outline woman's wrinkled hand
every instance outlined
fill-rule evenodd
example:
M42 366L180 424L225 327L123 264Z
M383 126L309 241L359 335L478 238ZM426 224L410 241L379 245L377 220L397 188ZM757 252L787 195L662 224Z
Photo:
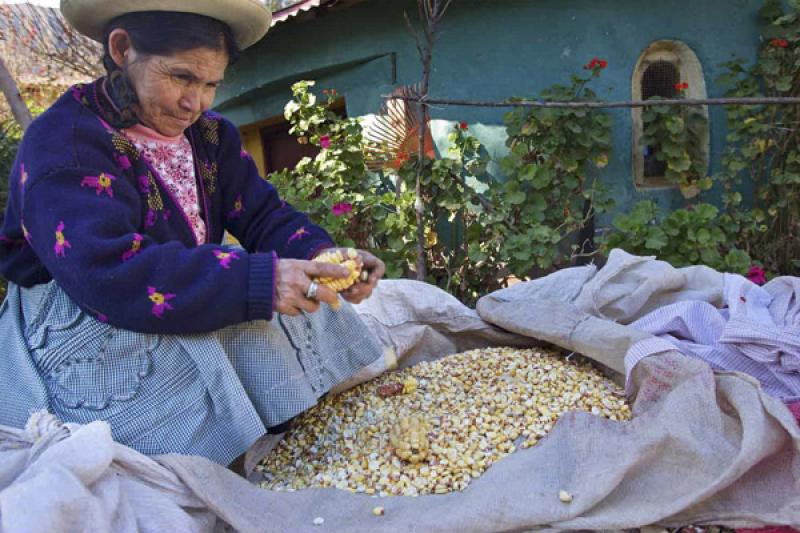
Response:
M274 311L291 316L297 316L302 311L312 313L318 311L321 301L333 305L337 300L337 294L331 289L319 283L315 299L308 299L306 295L313 278L325 277L336 278L342 278L347 277L349 273L347 268L343 266L304 260L286 259L279 259L276 270L275 291L273 306Z

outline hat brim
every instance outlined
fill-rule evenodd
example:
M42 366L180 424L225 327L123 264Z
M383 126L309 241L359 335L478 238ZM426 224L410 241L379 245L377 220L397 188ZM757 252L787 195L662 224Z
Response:
M272 17L270 10L258 0L132 0L61 0L60 8L64 16L74 27L79 32L101 43L107 26L114 18L128 13L148 11L181 12L198 14L219 20L230 27L238 47L242 50L251 46L260 40L267 32L270 27Z

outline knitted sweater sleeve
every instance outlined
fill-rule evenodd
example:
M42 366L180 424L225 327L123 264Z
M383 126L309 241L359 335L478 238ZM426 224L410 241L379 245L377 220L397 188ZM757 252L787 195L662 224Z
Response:
M268 181L261 177L251 156L242 148L238 132L233 124L220 118L220 180L223 200L225 225L226 229L239 240L248 251L275 251L280 258L310 259L319 249L334 246L333 240L325 230L312 223L306 215L298 211L280 198L275 188Z
M159 242L148 235L139 233L146 209L133 178L121 174L108 147L101 142L89 140L80 165L62 166L29 177L24 189L22 217L26 238L50 274L83 310L115 326L141 332L175 334L212 331L232 324L255 319L271 319L274 269L277 260L274 253L250 252L220 245L208 244L190 248L176 240Z

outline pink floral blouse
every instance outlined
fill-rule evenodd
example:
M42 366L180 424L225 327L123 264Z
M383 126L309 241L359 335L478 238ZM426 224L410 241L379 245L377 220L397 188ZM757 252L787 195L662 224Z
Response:
M145 159L159 175L184 212L193 230L198 244L204 243L207 229L201 215L195 176L195 169L192 148L187 138L183 134L176 137L166 137L153 130L142 125L137 125L124 130L125 135L131 140Z

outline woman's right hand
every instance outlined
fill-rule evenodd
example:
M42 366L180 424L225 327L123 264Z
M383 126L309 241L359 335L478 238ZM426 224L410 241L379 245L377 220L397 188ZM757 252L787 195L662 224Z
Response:
M289 259L279 259L276 270L275 291L273 306L274 311L291 316L298 316L302 310L311 313L318 311L321 301L334 305L338 298L337 293L325 285L319 284L315 299L308 299L306 295L312 278L326 277L335 278L346 278L349 274L348 268L340 265L312 261Z

